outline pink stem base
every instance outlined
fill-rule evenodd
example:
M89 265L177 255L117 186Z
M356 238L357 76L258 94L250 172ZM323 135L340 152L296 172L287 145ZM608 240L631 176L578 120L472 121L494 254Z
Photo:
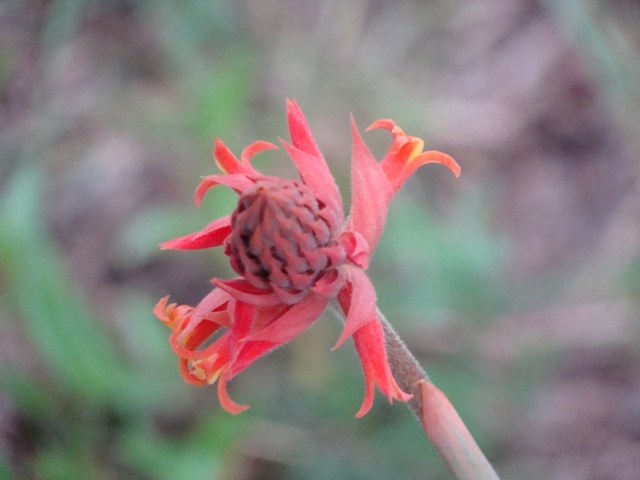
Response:
M466 480L499 480L498 476L476 443L455 409L446 396L430 381L428 376L416 359L381 312L377 310L378 317L382 323L391 370L397 383L403 391L413 394L413 398L407 404L420 421L427 436L457 479Z

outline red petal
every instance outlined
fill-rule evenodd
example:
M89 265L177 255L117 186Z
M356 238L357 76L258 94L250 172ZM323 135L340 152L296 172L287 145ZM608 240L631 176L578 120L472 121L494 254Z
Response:
M251 333L247 338L247 340L255 341L259 340L271 342L278 344L286 343L292 340L301 333L310 327L313 322L322 314L328 303L328 299L319 296L314 294L310 294L299 302L280 312L269 325L262 329Z
M255 185L255 181L250 177L244 174L235 174L233 175L215 175L205 176L198 186L196 187L194 199L195 204L199 207L203 198L208 191L210 189L218 185L223 185L233 189L240 195L250 189Z
M189 318L192 311L193 311L193 307L186 305L178 305L174 303L167 305L169 296L166 296L159 301L154 308L153 312L166 326L172 330L181 329L185 320Z
M363 236L356 231L348 231L341 234L339 241L342 246L345 250L347 258L350 262L365 270L368 268L369 262L369 245Z
M412 396L402 391L397 384L392 376L387 357L383 331L380 322L376 319L366 324L353 334L355 346L362 364L365 381L365 395L362 406L356 414L356 418L361 417L367 413L372 405L374 393L374 385L377 384L382 393L386 395L390 402L395 398L400 401L408 401Z
M220 138L215 138L214 159L222 171L226 174L257 174L258 172L252 167L250 165L241 163L224 143Z
M232 378L250 365L260 357L268 353L280 345L277 343L261 341L248 341L243 344L239 354L233 364L228 369L229 378Z
M300 290L293 290L289 288L282 288L272 283L271 287L282 303L289 305L295 304L300 301L305 297L307 293ZM276 277L272 273L272 278ZM292 274L290 278L294 276Z
M375 122L367 128L367 131L378 128L385 129L391 132L393 137L391 146L381 163L382 168L389 181L393 186L393 195L399 189L408 178L418 167L427 163L440 163L448 167L454 174L457 178L460 173L460 168L453 158L443 153L435 151L431 151L420 153L423 143L421 139L407 135L390 119L383 119ZM418 149L414 158L410 158L416 148Z
M192 323L196 323L206 318L209 319L209 315L213 312L221 311L231 299L231 295L224 291L216 288L212 290L196 305L191 314L191 317L185 326L183 331L188 334ZM231 321L227 316L227 321L225 324L224 319L218 319L223 323L217 322L226 327L231 327Z
M199 323L197 327L193 329L191 334L186 340L186 345L181 344L179 340L180 333L178 330L174 330L171 335L169 341L173 352L180 357L186 359L193 359L204 358L214 353L218 346L213 344L201 350L195 350L213 334L221 325L206 320Z
M437 151L430 151L424 152L411 159L407 155L411 153L413 147L411 143L406 143L400 150L396 156L390 156L388 160L382 164L385 173L394 187L393 193L395 193L414 172L421 166L428 163L439 163L444 165L450 169L454 174L456 178L460 175L461 171L460 167L454 159L448 155Z
M344 285L346 271L341 268L336 268L327 272L311 287L311 291L317 295L329 299L335 297Z
M192 250L208 248L220 246L231 233L230 216L224 216L212 222L203 229L199 231L161 243L159 247L163 250L167 249L188 250Z
M287 115L290 134L293 145L298 149L318 159L322 159L322 155L317 146L307 122L302 112L295 99L292 101L287 98Z
M241 278L230 280L214 279L212 281L215 285L229 293L234 298L242 302L257 306L270 306L280 304L280 299L274 294L272 290L267 290L258 288L248 283L245 279Z
M347 290L350 294L347 299L343 294L339 298L343 299L341 303L347 317L343 330L336 344L332 350L339 348L344 342L348 338L352 335L364 325L372 320L377 319L376 308L376 295L375 290L370 280L364 271L358 267L347 264L342 267L347 271L348 275L347 281L351 287Z
M394 144L381 163L381 167L389 182L393 185L392 194L395 194L410 175L402 176L403 171L407 170L410 156L413 152L415 143L408 141L406 143L402 144L396 149ZM408 140L406 136L394 137L393 143L399 143L399 140L406 139Z
M422 153L411 160L408 166L411 170L407 176L408 176L420 166L429 163L439 163L450 169L456 178L458 178L461 172L461 168L451 156L438 151L428 151Z
M228 379L227 374L223 373L220 377L218 381L218 395L220 403L224 410L235 415L251 407L244 405L240 405L234 402L229 396L227 392L226 386Z
M218 289L214 289L202 299L194 309L189 319L181 330L179 340L181 341L187 337L196 327L201 322L205 321L212 322L211 313L219 311L221 315L215 315L215 323L225 327L230 327L232 322L227 312L223 309L227 304L231 298L229 294L223 290Z
M198 386L202 386L207 385L207 382L192 375L189 366L189 360L180 357L179 362L179 370L185 382L194 385Z
M391 119L379 119L371 124L365 131L368 132L374 129L385 129L391 132L397 126L395 122Z
M363 141L352 116L352 130L353 144L351 173L352 177L352 204L350 218L350 230L354 230L360 233L368 243L371 256L383 231L391 195L391 187L381 168Z
M239 301L235 301L235 305L233 309L233 317L234 324L231 330L234 339L234 343L246 338L250 331L255 313L255 306ZM238 351L235 356L237 357Z
M268 150L278 149L278 147L270 142L262 141L259 140L254 142L248 146L242 151L241 156L241 160L242 164L253 169L250 165L251 158L261 151Z
M165 325L170 326L171 322L166 313L166 309L169 297L171 297L168 295L159 300L153 309L153 314L165 324Z
M198 368L205 377L207 382L211 384L218 378L222 371L227 369L231 363L231 359L236 346L231 332L227 331L220 337L214 341L212 345L205 348L209 353L208 355L192 360L192 375L194 375L194 370Z
M331 203L330 207L337 211L342 212L342 200L338 188L332 175L326 163L322 157L316 157L282 140L281 142L296 165L302 180L308 186L313 189L315 193L323 198L328 198Z

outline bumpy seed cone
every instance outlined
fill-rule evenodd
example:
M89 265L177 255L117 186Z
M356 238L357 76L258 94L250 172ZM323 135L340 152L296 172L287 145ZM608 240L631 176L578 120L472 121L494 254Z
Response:
M273 290L285 304L295 303L308 294L318 280L345 261L345 252L335 239L341 228L342 213L331 208L312 190L305 184L291 180L274 179L258 181L255 186L240 197L237 207L231 217L232 233L227 241L225 252L230 258L232 268L255 287Z

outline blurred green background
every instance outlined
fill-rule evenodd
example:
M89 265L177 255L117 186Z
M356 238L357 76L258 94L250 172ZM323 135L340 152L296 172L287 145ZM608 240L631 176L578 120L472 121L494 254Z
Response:
M422 168L395 198L383 238L370 271L382 309L459 412L503 479L640 479L640 194L638 187L640 140L640 2L635 0L321 1L302 0L14 1L0 2L0 479L445 479L452 478L404 404L389 406L379 394L369 415L354 420L364 392L360 365L350 344L330 354L341 325L328 315L293 342L257 363L230 384L232 398L253 408L237 417L221 411L214 389L184 385L167 341L169 331L150 314L155 301L170 292L174 301L193 304L210 289L209 277L232 275L222 252L158 252L158 242L198 229L234 207L234 194L214 190L197 211L190 200L200 176L217 171L210 157L214 137L219 136L236 152L254 140L287 137L284 97L297 98L345 195L349 197L350 111L362 129L378 118L393 118L408 133L424 138L428 147L452 154L463 168L459 181L439 165ZM281 151L257 156L255 164L268 173L291 175L294 169ZM371 132L364 137L378 157L390 142L387 132Z

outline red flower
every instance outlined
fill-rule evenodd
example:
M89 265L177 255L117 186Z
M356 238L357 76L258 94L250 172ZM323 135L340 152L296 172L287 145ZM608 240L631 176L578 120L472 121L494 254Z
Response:
M391 400L407 401L411 396L400 390L391 373L386 353L383 331L376 313L376 293L365 271L383 230L390 200L407 178L422 164L436 162L448 166L457 177L461 170L452 158L440 152L422 152L423 140L406 135L392 120L379 120L369 127L389 129L393 137L391 147L381 163L377 162L364 143L352 118L352 208L346 221L338 188L315 142L301 110L295 101L287 101L288 122L292 144L280 141L300 172L300 180L285 180L261 174L251 166L250 160L257 152L278 147L259 140L244 148L239 161L220 139L215 140L214 158L224 175L205 176L195 192L195 202L198 206L206 192L217 184L233 188L241 196L233 214L216 220L198 232L163 243L161 248L189 250L223 246L232 266L239 276L231 280L212 279L216 288L195 307L167 305L168 297L162 298L153 312L173 330L169 343L180 359L180 371L187 382L199 385L218 383L219 400L224 409L235 414L247 408L231 401L226 390L227 382L261 356L294 338L309 327L323 312L332 298L336 298L346 315L346 322L334 349L352 336L363 367L365 382L365 398L355 417L365 415L372 405L375 385ZM200 348L220 328L227 330L210 345Z

